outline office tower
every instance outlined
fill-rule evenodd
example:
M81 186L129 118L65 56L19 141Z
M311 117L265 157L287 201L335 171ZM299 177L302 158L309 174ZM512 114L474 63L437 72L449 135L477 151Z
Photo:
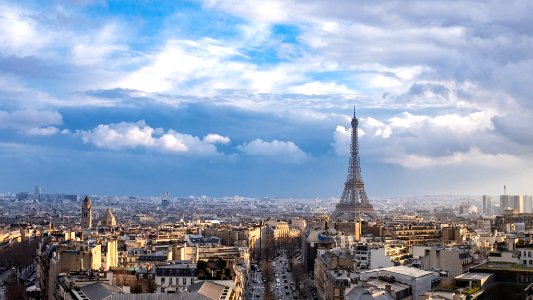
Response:
M483 213L486 214L492 214L492 209L491 196L487 195L483 195Z
M522 195L512 195L514 196L510 196L511 202L510 200L511 204L512 209L513 209L521 213L523 213L524 209L523 203L523 199Z
M523 213L533 213L533 196L529 195L524 195L523 198L523 205L524 209Z

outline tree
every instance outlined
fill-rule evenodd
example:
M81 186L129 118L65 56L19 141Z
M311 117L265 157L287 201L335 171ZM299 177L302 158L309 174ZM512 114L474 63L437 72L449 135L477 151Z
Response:
M131 291L132 294L141 293L143 292L143 288L142 288L141 284L137 283L136 284L132 286Z
M305 280L304 272L302 264L294 261L295 260L290 260L290 264L292 271L292 275L296 288L299 292L301 294L303 293L302 292L300 288L301 283Z
M13 267L21 268L22 267L26 267L32 264L34 260L39 242L39 239L34 239L30 240L25 240L21 242L12 245L4 249L0 249L0 267L10 268Z
M197 269L200 270L204 270L208 266L206 261L200 260L197 263Z
M6 286L6 295L7 299L19 299L23 300L28 299L26 292L25 286L17 281L16 273L12 273L10 277L8 279Z
M217 268L218 270L222 270L226 268L227 266L227 261L226 261L221 258L219 258L217 262Z
M265 293L264 298L265 300L270 299L275 299L272 294L271 287L274 277L275 272L274 272L271 261L263 260L262 265L262 272L263 278L265 281Z

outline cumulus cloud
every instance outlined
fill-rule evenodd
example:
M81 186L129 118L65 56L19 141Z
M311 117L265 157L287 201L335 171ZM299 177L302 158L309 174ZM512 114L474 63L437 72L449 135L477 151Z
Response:
M62 122L62 115L55 111L24 110L8 112L0 110L0 128L4 128L16 130L18 132L29 135L52 135L58 133L59 129L51 125L60 125Z
M134 123L125 122L108 124L101 124L91 130L81 130L77 132L85 143L89 143L94 145L99 148L113 149L136 148L141 148L152 149L172 153L180 153L196 155L210 155L217 154L217 148L213 144L219 142L229 140L229 138L215 134L209 134L204 139L194 136L177 132L173 130L169 130L165 132L160 129L153 129L142 120Z
M345 155L350 154L351 137L352 129L350 128L345 128L344 126L338 125L334 133L333 140L334 138L333 144L333 148L337 155ZM365 133L361 128L358 128L358 138L364 137Z
M516 153L510 153L494 145L494 127L492 122L491 115L481 112L474 112L463 115L455 114L445 114L433 116L425 115L420 115L404 112L383 121L370 117L361 119L359 123L361 128L360 135L360 144L364 145L364 152L380 159L384 162L398 164L406 167L437 166L456 164L471 160L470 162L476 161L480 164L487 164L491 163L490 157L500 157L511 160L516 158ZM349 153L350 137L352 131L339 124L333 135L333 148L338 155L345 155Z
M238 150L247 155L252 156L266 157L270 157L283 162L288 162L299 163L309 159L309 155L299 148L294 142L290 141L284 141L274 140L269 142L261 139L257 139L243 144L237 147Z
M215 134L211 133L207 135L202 139L206 142L214 144L218 143L223 144L227 144L231 141L229 137L218 135L220 134Z

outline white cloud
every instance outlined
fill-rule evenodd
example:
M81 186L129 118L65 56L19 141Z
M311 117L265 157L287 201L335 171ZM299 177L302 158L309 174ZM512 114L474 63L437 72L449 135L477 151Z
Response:
M279 161L288 162L299 163L309 159L309 155L299 148L294 142L290 141L284 141L274 140L270 142L260 139L256 139L250 142L245 143L237 147L238 150L247 155L251 156L270 157L274 158Z
M368 133L378 137L388 139L395 133L400 134L410 132L419 136L425 132L447 132L451 134L462 135L469 135L477 132L481 132L493 129L491 118L494 116L490 114L482 112L476 112L461 116L458 114L450 114L440 115L433 117L425 115L415 115L408 112L404 112L391 118L385 123L379 121L371 117L362 120L362 126Z
M345 128L344 126L338 125L334 133L333 140L334 140L332 145L337 155L345 155L350 154L351 137L352 129L350 128ZM365 135L365 131L358 127L358 137L360 138Z
M46 136L58 134L59 130L57 127L50 126L46 127L36 128L31 128L25 131L26 134L29 135L35 135Z
M308 95L335 94L355 94L355 91L348 88L343 84L339 85L334 82L322 82L312 81L314 82L309 82L296 86L289 87L288 90L289 92L294 93Z
M513 162L517 159L517 155L508 150L502 150L495 141L494 127L492 123L492 115L481 112L474 112L463 115L455 114L445 114L433 116L415 114L404 112L383 121L370 117L360 119L360 144L364 145L364 153L378 158L385 162L412 168L431 166L440 166L467 163L490 166L496 161L504 163ZM338 155L345 155L349 153L350 139L350 130L343 126L339 125L333 135L333 148Z
M229 137L218 135L220 134L216 134L210 133L203 138L203 141L214 144L218 143L223 144L227 144L231 141Z
M159 135L155 132L161 132L161 129L156 130L151 127L142 120L135 123L126 122L107 124L101 124L91 130L82 130L78 132L84 142L92 144L100 148L111 149L140 148L153 149L166 152L190 154L195 155L213 155L218 153L216 148L213 144L213 140L209 141L203 140L198 137L187 134L180 133L173 130L169 130L165 133ZM215 134L211 134L211 139L217 138L219 142L228 138Z
M59 129L50 125L60 125L62 122L62 115L55 111L24 110L8 112L0 110L0 128L5 128L12 129L24 134L31 135L52 135L57 133Z
M0 53L12 55L22 55L20 56L35 54L46 44L48 43L47 35L43 32L39 32L39 26L31 17L31 11L27 11L21 8L2 4L0 7Z
M386 158L385 161L391 163L400 165L406 168L412 168L412 169L438 166L457 165L480 166L498 167L502 168L519 167L523 165L522 159L516 156L507 154L493 154L483 153L478 149L473 147L466 152L455 152L449 155L443 156L428 156L412 154L398 155L398 156Z
M212 86L220 88L236 88L235 84L229 84L235 79L228 76L224 78L223 73L241 72L247 66L242 63L223 63L225 57L241 55L234 49L221 45L218 41L210 39L205 39L200 41L186 40L169 40L159 52L147 56L148 64L122 78L116 85L125 88L141 90L147 92L166 92L174 90L179 90L186 82L203 79L203 81L211 79Z

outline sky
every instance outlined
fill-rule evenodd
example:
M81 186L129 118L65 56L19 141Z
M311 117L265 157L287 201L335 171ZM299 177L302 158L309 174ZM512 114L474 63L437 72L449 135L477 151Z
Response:
M505 184L510 194L533 194L533 100L533 17L533 1L358 1L276 0L106 1L102 0L0 1L0 191L31 191L38 184L46 194L55 192L128 195L156 195L166 191L174 195L325 197L340 197L347 174L351 123L354 106L359 120L360 155L363 178L369 197L439 194L501 194Z

